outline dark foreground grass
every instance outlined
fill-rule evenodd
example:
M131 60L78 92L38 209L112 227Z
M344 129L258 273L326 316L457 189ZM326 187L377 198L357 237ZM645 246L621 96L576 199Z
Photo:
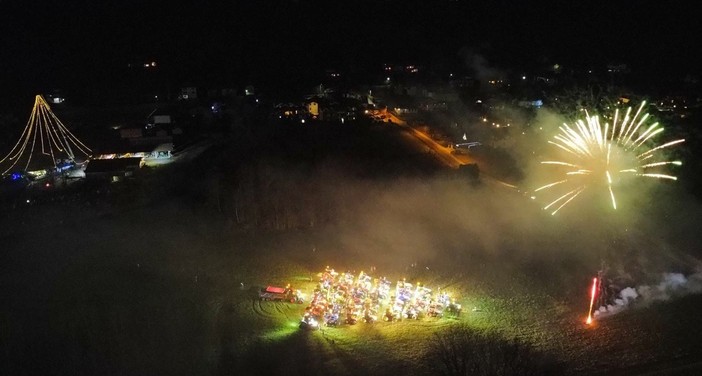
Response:
M454 325L446 330L436 333L430 345L429 357L437 363L440 374L448 376L473 375L559 375L563 372L555 361L534 350L531 346L515 340L506 340L497 333L477 330L468 326Z

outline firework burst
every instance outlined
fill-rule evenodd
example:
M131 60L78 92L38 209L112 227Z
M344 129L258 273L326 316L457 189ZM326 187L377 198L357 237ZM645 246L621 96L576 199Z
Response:
M551 191L558 196L544 207L554 215L587 189L602 188L613 209L617 209L617 204L615 183L626 177L643 177L661 179L678 180L675 176L660 172L661 168L671 165L682 165L680 161L664 160L660 152L665 149L684 142L684 138L658 145L654 144L654 138L664 130L657 122L648 125L649 114L641 114L646 102L642 102L633 115L631 106L622 114L617 108L610 122L606 120L602 121L597 115L591 116L586 112L585 120L578 120L572 125L564 124L559 128L559 132L549 143L563 151L566 157L562 160L543 161L540 163L558 168L562 175L556 180L537 188L534 192Z

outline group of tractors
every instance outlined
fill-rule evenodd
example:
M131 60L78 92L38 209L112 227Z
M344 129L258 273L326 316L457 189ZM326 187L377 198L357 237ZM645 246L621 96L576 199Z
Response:
M391 281L385 278L374 278L362 271L357 275L349 272L339 273L328 267L320 275L320 279L308 307L306 308L300 324L302 328L316 329L322 326L335 327L343 324L352 325L360 321L372 323L378 320L393 322L405 319L417 320L426 317L440 318L445 314L460 315L461 305L450 299L448 294L444 292L433 293L431 289L419 284L415 286L403 279L397 282L393 288Z

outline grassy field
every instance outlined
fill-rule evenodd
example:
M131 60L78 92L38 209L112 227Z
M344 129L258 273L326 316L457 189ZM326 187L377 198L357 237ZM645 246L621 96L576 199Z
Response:
M38 222L52 222L49 218L28 222L20 230L4 235L2 284L4 293L0 321L4 374L356 374L381 375L394 373L433 374L437 365L426 355L436 333L457 323L498 333L506 339L516 338L557 359L570 374L628 374L699 358L701 297L694 295L621 313L586 327L583 322L587 302L585 293L573 297L558 281L557 286L545 285L538 275L506 269L500 257L470 269L432 262L430 270L419 266L381 270L390 278L406 277L455 292L465 309L460 319L427 319L417 322L361 324L310 332L297 328L304 305L259 301L255 294L260 285L291 283L309 294L314 286L310 279L327 264L356 270L369 260L354 261L354 254L337 247L325 230L284 233L242 233L172 206L158 206L120 214L84 212L46 230ZM574 290L586 290L586 283L576 285Z
M328 130L311 133L276 150L282 157L301 152L310 172L300 175L316 189L310 202L336 215L329 223L274 229L235 223L224 205L218 205L211 192L229 192L226 185L213 191L210 177L230 167L221 153L218 166L195 165L180 172L164 170L88 203L79 201L51 202L4 212L0 218L0 374L17 375L338 375L438 374L441 364L431 355L439 333L460 324L507 341L515 340L552 359L564 374L637 374L694 364L702 355L701 296L690 295L645 306L638 306L585 327L589 282L599 267L602 256L611 256L613 271L631 271L642 265L651 273L680 270L694 256L680 239L686 228L671 210L665 221L680 224L665 237L653 237L657 215L633 220L624 237L612 237L611 222L580 211L577 216L548 217L521 195L488 187L475 187L462 180L422 173L379 178L410 163L412 171L432 170L431 163L413 164L427 156L406 149L390 128L376 128L369 131L346 130L339 136ZM360 324L316 331L301 330L298 326L304 305L258 301L255 291L265 285L291 283L310 295L315 275L329 265L339 270L371 270L394 280L402 278L451 291L465 308L461 318L392 323ZM317 173L348 165L359 147L367 157L333 176ZM284 185L289 164L273 170L271 185ZM340 149L329 141L338 136L353 143ZM398 142L389 153L382 148L383 139ZM310 150L296 142L312 138ZM664 250L682 245L678 253Z

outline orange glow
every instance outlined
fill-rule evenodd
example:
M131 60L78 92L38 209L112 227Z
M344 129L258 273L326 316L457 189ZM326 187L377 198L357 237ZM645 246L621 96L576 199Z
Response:
M588 316L586 322L589 326L592 322L592 310L596 293L597 282L597 278L593 278L593 283L591 291L591 296L589 309Z

